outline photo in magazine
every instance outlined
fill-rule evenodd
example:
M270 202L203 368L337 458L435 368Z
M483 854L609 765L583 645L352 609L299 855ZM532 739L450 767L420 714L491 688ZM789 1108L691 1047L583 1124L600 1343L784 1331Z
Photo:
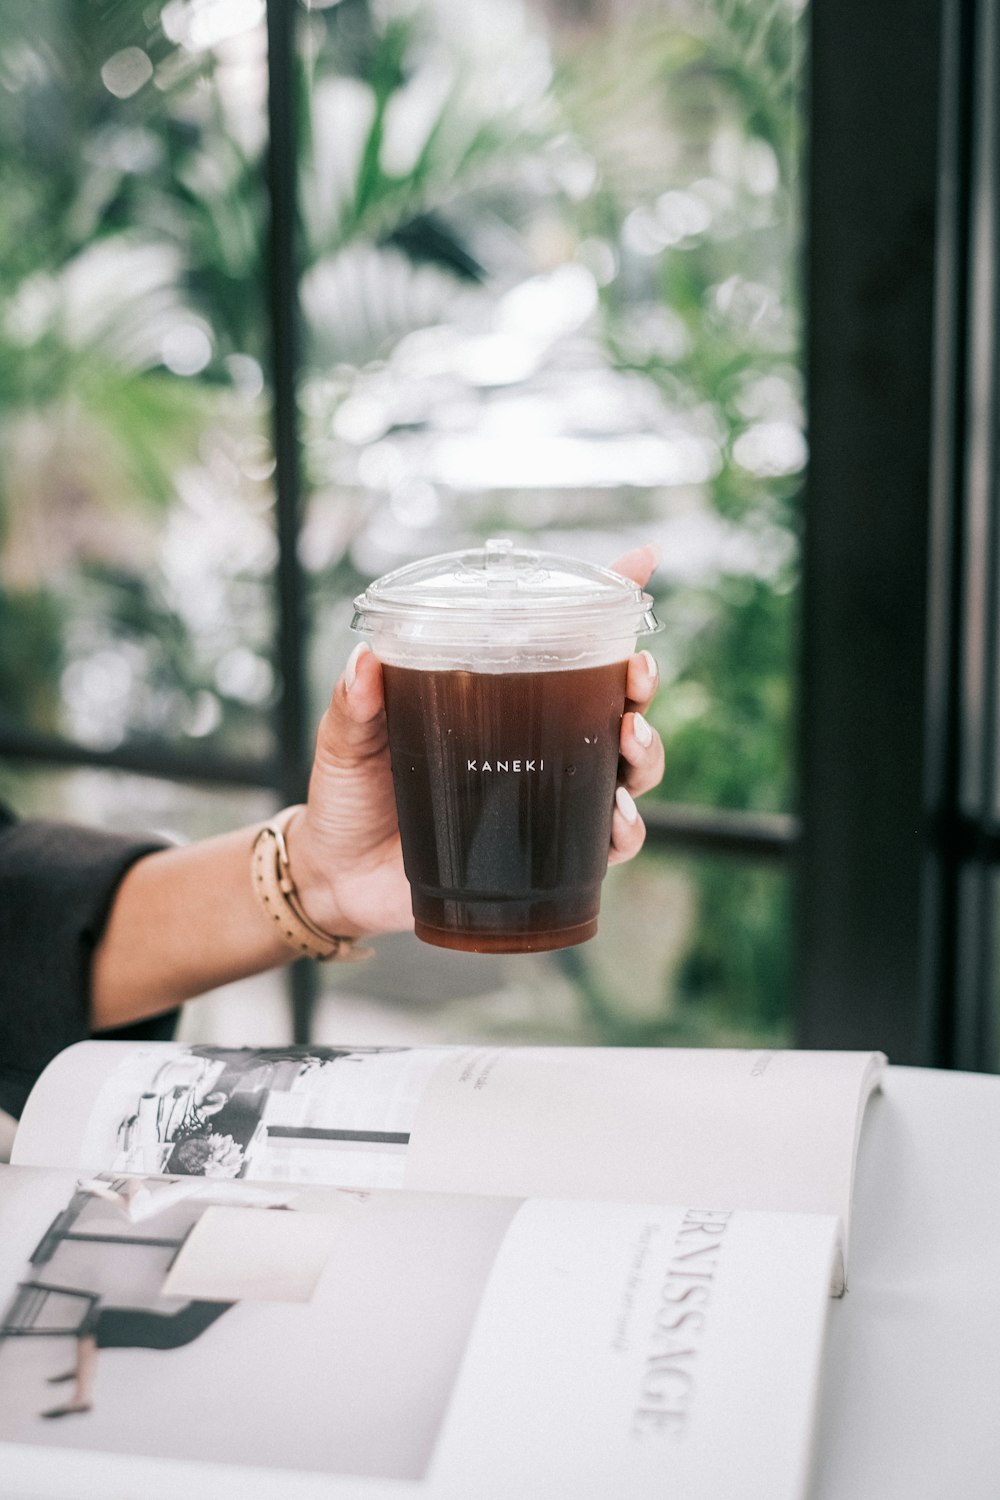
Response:
M230 1048L199 1045L173 1047L166 1059L155 1053L139 1053L107 1083L90 1130L96 1160L111 1160L116 1171L304 1182L335 1182L351 1186L394 1187L402 1185L413 1118L426 1080L438 1061L437 1050L396 1047L348 1047Z
M103 1451L414 1480L425 1474L489 1272L518 1205L515 1200L459 1200L289 1185L271 1189L230 1178L127 1178L106 1174L80 1180L68 1196L65 1178L49 1185L51 1215L0 1314L0 1441Z

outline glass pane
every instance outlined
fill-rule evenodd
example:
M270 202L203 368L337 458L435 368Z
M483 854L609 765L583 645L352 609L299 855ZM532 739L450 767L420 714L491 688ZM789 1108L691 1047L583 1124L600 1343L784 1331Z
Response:
M349 645L347 599L362 581L406 560L501 531L608 563L627 547L654 538L665 553L655 584L666 629L654 643L665 685L653 714L669 745L664 798L737 808L786 809L790 799L789 724L797 499L804 460L797 283L800 26L796 0L705 7L528 5L496 0L375 8L348 0L305 17L301 44L310 88L311 151L304 163L307 462L313 493L302 553L315 585L314 675L318 704Z
M42 770L17 761L0 758L0 797L23 818L44 818L70 821L128 834L153 834L178 843L208 837L265 819L276 807L272 795L265 791L189 784L122 772L90 768Z
M264 204L261 164L266 132L266 38L263 0L236 6L193 0L82 5L72 0L0 1L0 247L2 411L0 479L0 722L61 734L102 749L145 738L192 741L243 754L269 751L268 707L274 688L269 595L274 549L267 397L262 369L265 334L261 238Z
M787 1045L790 1041L790 951L789 876L784 870L707 857L677 858L648 851L638 862L611 870L605 883L598 936L587 944L549 955L481 956L444 952L405 935L377 940L377 957L366 966L329 966L321 972L325 989L317 1017L316 1039L327 1042L497 1041L619 1045Z
M676 857L648 850L640 861L611 870L605 882L598 936L589 943L557 954L501 957L444 952L402 934L376 940L376 958L366 965L325 965L313 1039L322 1042L522 1041L638 1045L782 1045L790 1041L789 876L785 870L725 859ZM269 794L198 787L128 774L87 769L47 772L0 760L0 796L23 816L66 819L127 833L155 833L176 841L206 837L258 821L274 810ZM182 1036L227 1045L285 1043L292 1039L284 976L277 972L227 987L185 1008Z
M312 495L301 549L313 594L312 672L317 713L351 645L349 597L372 576L414 558L502 532L604 563L650 538L664 549L654 588L665 630L651 641L664 683L651 713L668 746L661 798L710 806L780 812L790 807L797 503L804 461L798 285L801 7L797 0L717 6L589 6L437 0L380 8L346 0L303 17L301 37L312 133L303 169L306 459ZM555 960L442 959L409 939L384 944L370 971L324 972L324 983L369 997L375 1011L330 1008L323 1026L430 1028L431 1032L617 1041L770 1039L788 1032L787 876L711 860L669 861L647 851L631 871L610 876L600 938Z

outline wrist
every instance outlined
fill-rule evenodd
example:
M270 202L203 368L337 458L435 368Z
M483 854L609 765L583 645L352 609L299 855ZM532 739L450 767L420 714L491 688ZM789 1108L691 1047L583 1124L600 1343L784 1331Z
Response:
M301 810L297 805L282 810L259 829L253 842L250 873L252 887L259 906L286 944L300 956L322 961L363 959L372 956L372 951L358 946L355 934L331 931L320 926L307 912L293 871L286 833Z
M329 868L329 859L320 848L305 804L294 809L284 828L284 834L291 877L294 882L298 902L308 920L323 931L349 937L360 936L361 929L347 918L341 909Z

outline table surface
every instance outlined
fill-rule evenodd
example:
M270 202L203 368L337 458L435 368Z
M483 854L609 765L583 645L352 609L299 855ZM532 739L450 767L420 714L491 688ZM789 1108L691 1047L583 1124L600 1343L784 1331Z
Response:
M1000 1077L890 1067L881 1093L870 1101L862 1132L852 1215L848 1292L832 1305L818 1420L811 1500L995 1500L1000 1500Z

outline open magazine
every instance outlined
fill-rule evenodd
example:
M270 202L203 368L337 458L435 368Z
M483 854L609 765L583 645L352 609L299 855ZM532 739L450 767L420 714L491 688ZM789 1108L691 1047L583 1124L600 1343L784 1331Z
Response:
M885 1061L879 1054L517 1048L249 1048L96 1042L69 1049L52 1063L31 1095L0 1190L0 1494L88 1497L188 1495L481 1497L650 1495L802 1497L829 1289L842 1289L853 1167L864 1106Z

